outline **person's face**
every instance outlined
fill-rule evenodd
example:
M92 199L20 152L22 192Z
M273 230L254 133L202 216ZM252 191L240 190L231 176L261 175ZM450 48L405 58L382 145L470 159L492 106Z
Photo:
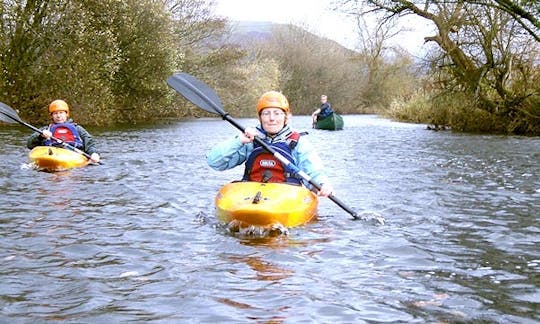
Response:
M54 123L63 123L67 121L67 118L68 116L66 111L56 111L51 114L52 115L52 119Z
M286 115L284 111L279 108L266 108L261 111L260 116L261 125L265 131L271 134L276 134L284 127L286 119Z
M326 103L327 101L327 97L321 97L321 103Z

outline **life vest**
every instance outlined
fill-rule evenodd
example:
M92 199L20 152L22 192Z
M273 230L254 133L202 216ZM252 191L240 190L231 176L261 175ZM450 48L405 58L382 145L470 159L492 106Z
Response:
M63 142L80 149L84 146L82 139L78 131L75 123L66 122L68 123L62 123L52 124L48 127L52 134L52 136L63 141ZM61 146L62 144L51 138L44 141L44 145L51 146Z
M331 104L325 103L321 105L320 112L317 116L321 118L319 119L323 119L329 116L334 112L330 105Z
M254 148L252 152L246 160L243 181L270 182L286 182L290 183L301 184L301 179L291 172L271 153L262 146L256 142L254 142ZM272 149L278 152L293 164L296 164L292 154L292 151L297 144L301 134L297 132L291 132L285 141L270 142L264 140Z

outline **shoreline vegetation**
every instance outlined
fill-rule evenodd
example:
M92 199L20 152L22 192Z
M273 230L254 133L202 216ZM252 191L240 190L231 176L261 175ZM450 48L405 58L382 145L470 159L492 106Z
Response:
M491 6L466 0L460 5L443 1L436 7L403 6L404 0L393 1L391 6L377 7L371 2L342 0L343 8L353 3L365 9L356 15L360 23L369 17L369 12L377 11L391 17L412 13L430 20L436 28L435 34L426 34L426 51L422 58L415 57L399 47L387 45L391 37L400 37L400 31L394 30L387 19L380 19L377 26L359 29L358 48L354 51L291 24L231 22L214 15L212 4L204 0L158 2L147 0L128 2L113 0L91 2L38 0L30 2L5 2L0 5L0 26L2 33L0 44L0 85L1 101L18 110L22 119L35 124L48 123L46 106L53 100L60 98L70 103L75 120L86 126L129 125L187 118L209 117L176 94L164 81L173 73L181 71L195 75L217 91L225 109L236 117L253 117L252 109L261 93L270 89L283 91L289 99L294 114L308 115L318 107L320 94L327 94L338 114L376 114L399 121L426 124L426 129L501 134L540 136L540 24L534 17L535 1L516 3L519 14L493 0Z

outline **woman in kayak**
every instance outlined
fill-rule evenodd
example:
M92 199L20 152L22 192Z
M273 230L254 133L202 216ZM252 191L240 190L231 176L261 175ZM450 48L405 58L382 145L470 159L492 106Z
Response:
M215 170L221 171L233 168L245 162L244 181L302 183L310 187L308 183L298 176L288 171L276 157L254 141L255 136L261 139L297 167L311 177L313 181L322 185L318 195L326 197L333 193L333 189L324 171L322 162L309 140L301 134L290 129L288 122L291 117L289 103L284 95L275 91L270 91L263 94L259 99L256 108L260 124L256 127L247 127L245 132L217 145L208 153L207 158L208 165Z
M52 122L51 124L42 128L42 133L36 132L31 135L27 141L27 147L31 149L37 146L58 146L62 147L62 144L54 140L52 137L59 139L66 143L83 151L89 155L91 160L97 164L100 160L100 156L97 151L94 139L83 127L74 123L72 119L68 119L69 115L69 105L63 100L54 100L48 107Z
M321 107L316 110L312 113L312 118L313 126L319 120L323 119L329 116L334 112L327 100L327 96L325 95L321 95Z

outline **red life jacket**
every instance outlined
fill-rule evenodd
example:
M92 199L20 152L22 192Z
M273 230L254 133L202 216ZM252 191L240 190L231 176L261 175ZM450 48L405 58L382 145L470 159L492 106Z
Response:
M81 137L80 136L75 123L71 123L67 122L68 123L62 123L52 124L48 127L51 132L53 137L61 140L66 143L71 145L77 148L82 148L84 145ZM44 145L51 146L61 146L61 144L51 138L52 139L47 139L44 143Z
M301 184L301 180L293 173L286 169L286 167L271 153L262 146L255 142L254 145L254 149L248 158L245 164L245 172L242 180L245 181L268 182L285 182ZM286 141L282 141L274 143L266 143L278 152L293 164L296 164L292 154L292 150L296 145L301 134L293 131L289 136Z

